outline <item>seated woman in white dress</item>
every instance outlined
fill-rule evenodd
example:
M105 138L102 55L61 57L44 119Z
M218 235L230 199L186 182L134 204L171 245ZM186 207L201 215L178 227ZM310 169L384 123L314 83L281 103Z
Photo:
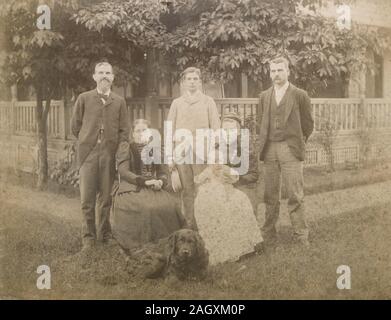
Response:
M231 169L229 166L216 164L209 166L200 174L194 179L199 186L195 202L195 217L200 235L203 239L206 247L209 252L209 259L211 266L228 261L235 261L245 255L256 251L262 247L263 239L254 214L252 205L246 194L232 186L240 179L235 170Z

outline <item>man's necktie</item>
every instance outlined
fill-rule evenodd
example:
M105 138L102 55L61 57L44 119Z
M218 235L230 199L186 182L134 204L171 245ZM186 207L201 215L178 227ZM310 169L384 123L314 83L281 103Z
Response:
M104 94L98 93L98 95L101 99L102 100L103 98L105 104L106 100L107 102L108 97L109 96Z
M104 132L104 127L102 122L100 129L99 130L99 134L97 143L100 144L102 141L103 136ZM107 101L108 97L109 96L104 94L98 93L98 95L104 105Z

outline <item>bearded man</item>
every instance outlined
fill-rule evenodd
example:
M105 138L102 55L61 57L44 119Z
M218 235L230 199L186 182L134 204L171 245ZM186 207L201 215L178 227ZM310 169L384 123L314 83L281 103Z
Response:
M82 235L83 250L92 248L97 240L105 244L113 242L110 222L110 210L112 201L111 193L115 175L115 156L119 143L129 140L129 120L125 100L120 96L110 91L114 78L113 69L110 63L104 61L96 64L93 78L98 86L94 89L80 94L75 104L71 122L72 132L78 140L77 156L80 178L81 209L83 214ZM96 209L98 223L96 225L95 213Z

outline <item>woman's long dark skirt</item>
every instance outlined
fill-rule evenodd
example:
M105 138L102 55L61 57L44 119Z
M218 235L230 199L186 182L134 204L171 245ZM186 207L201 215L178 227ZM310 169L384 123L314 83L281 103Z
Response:
M164 190L156 191L144 188L137 192L123 193L114 197L114 203L112 217L112 227L114 236L121 246L128 249L134 248L146 243L155 241L168 236L173 232L183 227L185 222L181 212L181 205L179 197Z

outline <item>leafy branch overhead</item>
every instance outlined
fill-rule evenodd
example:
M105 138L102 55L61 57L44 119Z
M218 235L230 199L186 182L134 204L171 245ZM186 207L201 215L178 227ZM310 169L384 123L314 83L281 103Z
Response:
M326 86L329 81L338 77L344 80L348 79L354 70L374 68L367 56L368 49L380 55L391 44L388 35L377 29L371 29L365 26L353 25L352 30L339 30L335 20L326 18L318 13L325 1L277 0L186 0L174 1L139 0L135 1L108 1L80 10L74 17L75 21L84 25L90 30L103 33L107 30L115 31L119 36L128 40L135 50L159 49L174 70L180 71L190 65L197 65L204 69L206 76L215 80L228 81L234 78L238 71L245 73L255 80L267 81L267 61L278 53L288 56L293 66L292 71L295 82L310 90L320 86ZM335 1L338 5L343 1ZM352 0L343 3L356 2Z
M3 75L9 83L20 81L21 77L30 75L34 68L28 55L34 51L55 71L50 74L61 75L67 80L68 86L75 87L85 84L93 85L90 74L93 63L101 57L108 57L117 69L117 83L138 81L143 71L142 66L133 58L155 49L164 56L171 70L179 72L189 65L197 65L203 69L207 78L224 81L232 80L238 72L243 72L255 80L267 81L267 61L276 54L286 55L292 63L292 75L295 82L308 89L326 86L330 80L338 78L346 80L357 70L375 68L367 54L368 50L381 54L390 44L390 40L382 30L354 24L351 30L338 30L335 19L328 19L319 14L319 8L327 1L277 0L184 0L167 1L147 0L113 0L109 1L67 0L57 1L53 10L53 30L40 32L33 28L36 17L34 9L38 1L10 1L0 10L8 34L13 36L8 42L12 49L7 57L1 56L0 62L7 71ZM27 67L23 73L19 66ZM356 2L352 0L343 3Z

